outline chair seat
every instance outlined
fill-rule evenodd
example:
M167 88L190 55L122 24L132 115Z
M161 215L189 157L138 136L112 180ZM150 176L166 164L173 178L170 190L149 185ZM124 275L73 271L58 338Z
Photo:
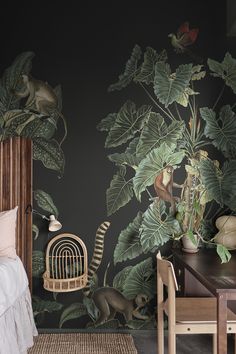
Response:
M209 323L216 323L217 319L217 303L216 298L212 297L204 298L192 298L185 297L181 298L176 298L176 322L183 323L202 323L200 322ZM227 319L228 323L236 323L236 315L229 308L227 314Z

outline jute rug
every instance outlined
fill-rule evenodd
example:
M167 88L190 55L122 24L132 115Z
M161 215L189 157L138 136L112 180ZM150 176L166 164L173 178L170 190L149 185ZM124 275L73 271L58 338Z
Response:
M98 354L138 354L137 350L135 347L133 339L131 335L119 333L115 334L111 333L69 333L63 334L39 334L35 339L34 345L29 351L28 349L28 354Z

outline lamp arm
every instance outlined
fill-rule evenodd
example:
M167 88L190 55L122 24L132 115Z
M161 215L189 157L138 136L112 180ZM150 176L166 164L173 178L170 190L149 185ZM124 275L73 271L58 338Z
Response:
M40 216L41 216L42 219L45 219L49 221L51 220L46 216L37 211L38 210L33 209L31 204L29 204L26 209L25 212L27 215L30 211L31 212Z

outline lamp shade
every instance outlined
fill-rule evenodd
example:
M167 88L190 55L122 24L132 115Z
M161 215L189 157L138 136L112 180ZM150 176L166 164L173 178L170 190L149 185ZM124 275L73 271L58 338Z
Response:
M57 231L61 229L62 225L55 217L54 215L50 215L49 218L50 222L49 220L49 228L48 226L49 231Z

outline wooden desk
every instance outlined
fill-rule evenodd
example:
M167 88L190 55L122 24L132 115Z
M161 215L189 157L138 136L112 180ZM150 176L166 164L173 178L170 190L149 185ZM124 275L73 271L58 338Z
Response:
M215 250L209 249L204 249L195 254L189 254L178 251L174 251L174 259L185 269L186 269L212 293L217 299L217 332L218 354L227 354L227 335L226 331L227 311L227 300L236 300L236 253L232 253L231 261L222 265L220 259Z

